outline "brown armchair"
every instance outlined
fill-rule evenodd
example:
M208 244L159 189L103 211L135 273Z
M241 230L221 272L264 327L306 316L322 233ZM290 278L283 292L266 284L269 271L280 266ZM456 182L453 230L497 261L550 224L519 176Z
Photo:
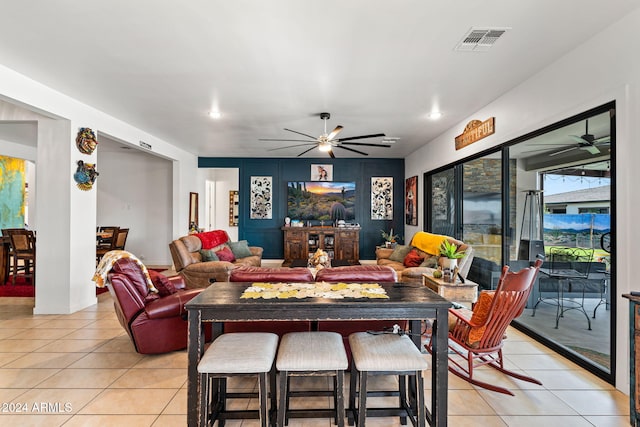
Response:
M438 245L434 248L429 249L416 246L416 236L414 236L409 245L401 245L394 248L388 248L378 247L376 250L376 261L378 265L387 266L392 268L397 271L399 281L407 283L422 283L422 274L432 272L432 268L437 265L439 256ZM474 257L474 251L473 247L459 240L448 236L444 236L449 242L458 246L459 250L464 251L464 256L458 260L459 274L466 279ZM422 264L418 266L413 266L409 267L405 265L403 257L414 248L422 259ZM425 232L417 232L425 236L435 236L435 235ZM398 254L402 255L398 259Z
M169 244L169 246L175 269L180 275L184 277L187 288L203 288L208 287L211 282L218 281L229 281L230 274L231 270L240 265L253 266L260 266L262 256L263 248L251 246L247 247L252 255L240 258L236 258L234 262L224 261L204 261L202 253L202 240L196 235L188 235L175 240ZM215 252L224 245L228 244L229 240L227 233L221 230L214 231L220 233L224 236L216 241L217 245L210 249Z
M114 301L114 307L119 321L130 337L138 353L145 354L163 353L187 348L187 315L184 305L200 293L202 289L186 290L181 276L167 277L157 273L156 286L160 291L159 293L150 292L146 278L138 264L130 258L121 258L115 262L108 276L107 286ZM206 328L207 341L211 338L211 330Z

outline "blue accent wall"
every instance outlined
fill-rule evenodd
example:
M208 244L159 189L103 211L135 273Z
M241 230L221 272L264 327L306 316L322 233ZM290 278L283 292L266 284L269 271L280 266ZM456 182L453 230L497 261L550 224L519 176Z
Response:
M198 168L238 168L240 172L239 185L240 206L239 239L248 241L250 245L264 247L263 259L283 259L283 234L281 228L287 215L287 181L311 181L311 164L333 164L333 181L348 181L356 183L356 222L360 224L360 259L375 259L375 247L382 243L381 230L389 230L392 226L395 233L400 234L404 226L404 159L330 159L252 158L198 158ZM249 219L250 176L273 176L273 220L259 220ZM371 177L394 177L393 196L394 220L371 220Z

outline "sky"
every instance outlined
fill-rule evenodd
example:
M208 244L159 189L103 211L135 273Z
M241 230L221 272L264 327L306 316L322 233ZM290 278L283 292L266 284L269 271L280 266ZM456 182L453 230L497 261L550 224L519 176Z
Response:
M549 175L545 174L544 187L544 195L550 195L568 192L577 190L586 189L610 185L610 178L601 178L587 177L571 176Z

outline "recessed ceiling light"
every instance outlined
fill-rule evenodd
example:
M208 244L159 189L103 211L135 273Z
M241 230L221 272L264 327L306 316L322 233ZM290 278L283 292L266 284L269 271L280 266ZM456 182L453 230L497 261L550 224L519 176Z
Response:
M428 116L428 118L432 120L436 120L442 117L442 113L439 111L432 111Z
M214 119L218 119L221 118L221 113L218 111L211 111L209 114L210 117Z

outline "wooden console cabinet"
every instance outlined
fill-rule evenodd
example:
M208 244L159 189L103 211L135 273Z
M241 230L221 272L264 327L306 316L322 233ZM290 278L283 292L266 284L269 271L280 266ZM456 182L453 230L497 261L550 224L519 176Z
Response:
M328 253L331 259L342 261L346 261L352 264L359 263L359 227L337 227L313 226L311 227L282 227L284 238L284 261L283 265L289 265L293 260L300 259L306 259L318 249L322 249Z
M640 296L626 294L621 295L630 300L629 307L630 352L629 364L630 384L630 422L631 426L636 427L640 426Z

